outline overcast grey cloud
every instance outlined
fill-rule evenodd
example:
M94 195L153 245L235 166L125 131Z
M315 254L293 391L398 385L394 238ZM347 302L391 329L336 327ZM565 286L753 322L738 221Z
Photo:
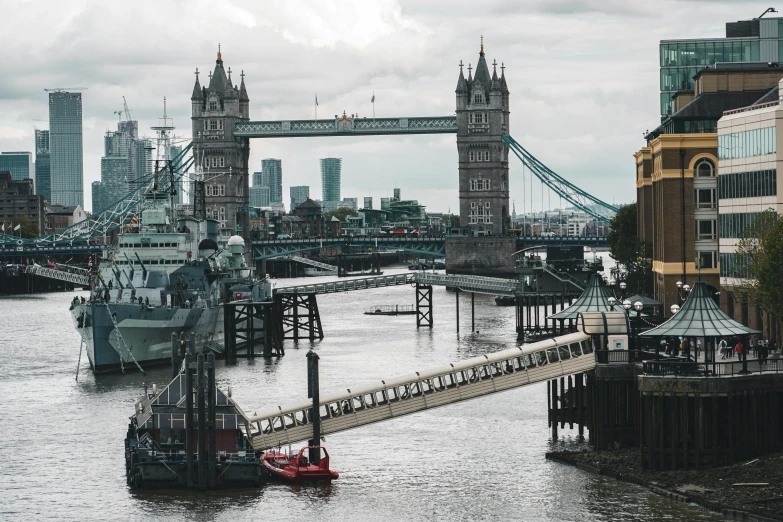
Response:
M115 126L123 95L143 130L157 123L164 95L180 135L190 136L190 100L196 67L205 74L213 68L218 42L237 82L243 69L251 102L251 120L312 119L314 95L318 93L320 119L345 112L368 116L372 114L371 95L375 92L377 117L441 115L454 114L454 93L460 60L475 64L482 33L488 58L504 63L511 95L511 134L543 162L568 179L608 201L627 202L635 197L632 153L643 145L642 132L658 125L658 40L668 38L721 37L727 21L752 18L768 7L768 2L716 2L663 0L655 3L606 0L333 0L216 0L111 2L84 0L58 1L0 0L3 78L0 82L0 150L33 150L33 127L47 128L49 102L43 88L83 86L85 198L90 209L90 183L99 179L103 132ZM433 136L252 140L250 170L260 170L261 158L274 157L283 159L284 186L308 184L314 197L320 197L319 157L343 157L343 197L386 196L395 185L402 187L404 197L420 199L432 212L458 208L456 147L453 135ZM511 161L511 193L519 211L531 193L523 191L521 163ZM540 189L534 185L534 208L541 208Z

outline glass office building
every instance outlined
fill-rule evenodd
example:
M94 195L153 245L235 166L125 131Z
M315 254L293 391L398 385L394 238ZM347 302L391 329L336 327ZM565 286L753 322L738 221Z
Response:
M44 196L47 202L50 201L51 194L50 173L50 136L48 130L41 130L35 129L35 186L36 194Z
M290 198L291 202L290 207L290 211L293 212L295 211L297 206L307 200L310 196L310 186L291 186L290 189Z
M324 158L320 160L320 165L322 185L322 199L324 211L330 211L336 209L341 199L341 158Z
M672 97L678 90L694 88L693 76L701 69L719 62L740 63L758 62L775 63L783 60L783 18L762 18L751 20L726 23L726 38L664 40L660 41L660 95L661 117L672 114L673 108Z
M50 203L66 206L84 206L83 171L82 107L82 99L80 93L62 91L49 92L50 171L51 189Z
M0 171L7 171L11 172L13 181L20 181L33 178L32 171L32 152L0 152Z
M271 203L279 203L283 201L282 192L282 162L278 159L269 158L262 160L262 183L260 184L269 188L269 197Z

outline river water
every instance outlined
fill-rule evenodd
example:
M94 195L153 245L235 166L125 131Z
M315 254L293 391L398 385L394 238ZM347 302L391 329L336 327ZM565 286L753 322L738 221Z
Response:
M328 487L299 489L282 484L230 492L132 491L125 483L123 440L135 400L143 393L142 382L163 386L169 382L169 368L125 375L93 376L84 356L78 382L75 378L80 339L70 322L68 308L73 292L0 298L0 350L0 520L260 520L376 521L431 520L617 521L636 520L705 521L724 519L694 506L674 503L642 489L545 460L544 453L554 448L579 448L575 430L560 430L561 439L553 445L546 421L546 386L542 383L329 436L326 444L340 479ZM470 294L460 293L461 333L455 331L455 294L434 288L434 328L415 329L415 316L366 316L362 313L377 305L414 304L414 288L405 286L318 297L325 339L311 345L319 353L322 393L412 372L515 345L514 308L496 306L491 296L476 294L476 334L470 333ZM231 366L219 361L217 380L220 387L232 386L233 396L246 412L306 397L306 353L312 343L286 341L286 356L277 360L241 360ZM319 278L277 280L278 286L316 282Z

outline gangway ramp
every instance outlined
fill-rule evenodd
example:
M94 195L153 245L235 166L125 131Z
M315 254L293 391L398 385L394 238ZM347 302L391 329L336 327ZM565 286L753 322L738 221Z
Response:
M64 270L58 269L54 269L37 265L26 266L26 273L72 283L86 287L90 286L89 278L87 270L73 267L68 267Z
M328 272L338 273L338 267L334 265L329 264L320 262L301 256L291 255L286 256L281 256L276 259L286 259L304 264L318 268Z
M407 285L415 282L415 274L411 273L403 274L381 276L342 280L331 282L276 288L273 293L300 294L312 293L315 294L323 294L361 290L392 286Z
M416 284L451 287L470 292L485 293L496 295L514 295L520 291L520 284L517 280L467 275L454 275L423 272L368 277L353 279L347 279L331 282L276 288L275 293L303 293L324 294L378 288L383 287Z
M384 380L372 384L348 388L344 391L321 395L319 410L322 436L498 392L593 369L596 365L592 342L587 334L573 333L562 336L449 364L442 367ZM249 416L250 439L254 450L264 450L310 439L312 435L312 402L308 398L288 404L272 407Z

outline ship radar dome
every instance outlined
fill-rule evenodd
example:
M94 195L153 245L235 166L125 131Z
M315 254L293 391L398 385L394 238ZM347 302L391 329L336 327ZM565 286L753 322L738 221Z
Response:
M227 243L227 246L240 246L244 247L245 244L243 238L237 235L235 235L230 237Z
M217 242L212 239L208 238L201 240L198 247L199 251L209 250L213 250L217 251L218 247Z

